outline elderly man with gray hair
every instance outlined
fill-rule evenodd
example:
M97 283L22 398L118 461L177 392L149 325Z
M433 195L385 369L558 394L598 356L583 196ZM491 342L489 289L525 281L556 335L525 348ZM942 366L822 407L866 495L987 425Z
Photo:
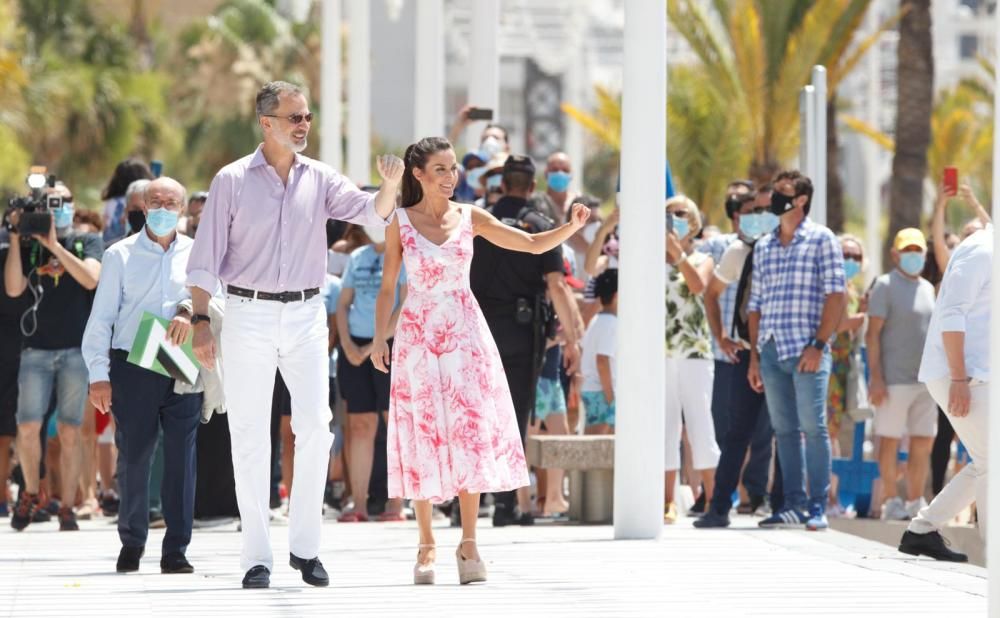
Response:
M209 299L222 285L226 293L226 316L221 335L225 398L229 409L236 491L242 526L241 567L246 570L243 588L268 588L273 561L269 537L269 505L271 397L277 368L288 386L292 403L291 425L295 435L295 482L289 506L289 563L310 586L327 586L330 580L319 558L322 504L331 444L329 399L327 314L319 288L325 284L327 245L325 221L332 218L363 225L385 227L392 216L404 166L396 156L379 157L378 167L384 183L376 195L365 193L324 163L303 156L313 115L301 87L281 81L265 84L256 95L256 113L264 140L255 152L222 168L211 183L188 268L187 282L193 298L194 352L203 366L214 367L216 352L207 314Z
M186 268L194 241L177 233L177 223L186 206L186 190L176 180L161 176L135 194L141 196L144 221L138 232L112 245L104 254L103 268L81 348L89 374L91 403L100 411L113 414L116 422L116 442L119 450L118 481L121 496L118 529L122 545L116 569L120 573L137 571L147 541L150 468L161 427L164 439L164 468L161 494L166 527L160 563L161 573L190 573L194 570L185 556L192 532L195 485L196 432L201 418L202 394L179 388L174 379L126 361L145 312L171 320L165 337L174 344L181 344L191 332L190 312L178 306L191 296L186 284Z

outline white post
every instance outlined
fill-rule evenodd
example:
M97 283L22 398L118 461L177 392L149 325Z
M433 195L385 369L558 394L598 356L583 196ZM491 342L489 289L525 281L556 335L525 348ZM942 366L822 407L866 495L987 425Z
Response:
M321 100L322 104L320 119L321 140L320 145L320 159L338 171L342 169L343 161L341 124L343 110L341 81L342 77L341 66L342 59L341 48L341 0L324 0L322 4Z
M810 175L811 157L811 146L812 140L810 131L811 123L811 117L810 113L811 107L810 102L812 99L812 86L808 85L800 89L799 100L800 126L800 143L798 168L803 174Z
M444 18L443 0L420 0L416 5L415 69L414 118L414 137L415 141L424 137L444 135L445 49Z
M814 192L810 213L810 218L822 225L827 224L827 85L826 68L820 65L815 65L812 72L813 94L815 99L813 121L815 142L814 147L813 173L812 177Z
M663 350L665 269L658 266L649 269L650 256L665 255L664 218L666 146L666 3L661 0L631 0L625 4L621 172L621 250L619 330L617 347L616 430L614 502L614 530L616 539L657 539L663 530L665 398L665 359Z
M480 108L492 108L494 121L500 121L499 98L499 68L500 64L499 49L500 0L472 0L473 9L472 14L470 69L468 95L468 104ZM466 131L466 146L468 150L478 149L480 136L484 123L474 121Z
M371 119L370 92L370 24L369 3L365 0L349 0L350 39L349 42L348 161L347 171L349 178L359 185L369 184L370 180Z
M861 145L865 164L864 183L866 254L869 267L867 275L869 280L882 274L882 241L880 233L881 211L880 171L881 172L879 147L873 140L862 138ZM880 89L881 78L880 67L880 51L877 44L867 54L866 120L873 127L879 127ZM871 34L878 30L878 18L876 4L870 7L866 17L867 29Z
M584 161L585 155L583 129L581 125L564 117L565 135L565 151L574 167L569 191L573 194L579 194L583 192ZM585 73L582 50L579 50L574 56L564 77L564 83L563 100L578 105L586 99L583 82Z
M995 535L1000 525L1000 485L1000 474L989 474L988 479L988 503L996 505L988 511L987 563L988 571L988 615L992 617L1000 616L1000 543ZM1000 73L997 72L994 87L994 112L992 206L993 221L998 221L1000 216ZM1000 285L992 284L991 289L991 368L1000 365L997 351L1000 347ZM990 450L996 449L1000 442L1000 419L991 419L989 423L988 442ZM1000 11L998 11L994 30L996 34L994 55L996 66L1000 67ZM1000 237L994 232L993 274L1000 273L1000 249L998 241ZM1000 380L989 380L989 397L994 406L1000 399Z

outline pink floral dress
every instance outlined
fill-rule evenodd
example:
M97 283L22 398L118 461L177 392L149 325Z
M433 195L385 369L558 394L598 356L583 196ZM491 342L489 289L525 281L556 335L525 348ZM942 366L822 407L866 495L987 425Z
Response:
M387 449L389 497L428 500L438 504L463 492L506 492L529 484L528 472L510 393L496 344L468 282L474 240L470 206L462 205L460 226L439 246L424 238L411 224L404 209L397 210L405 266L408 277L408 293L400 314L393 349Z

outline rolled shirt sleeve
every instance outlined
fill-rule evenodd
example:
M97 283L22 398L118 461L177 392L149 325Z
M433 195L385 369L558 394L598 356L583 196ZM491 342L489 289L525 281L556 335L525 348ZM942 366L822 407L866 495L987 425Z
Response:
M229 174L219 172L211 183L208 196L201 217L197 235L192 248L187 268L187 283L189 287L197 287L215 296L221 284L220 272L227 249L232 205L234 200L233 179Z
M821 244L819 257L820 263L822 291L824 295L844 292L846 288L846 280L843 259L843 250L840 242L831 231L826 230L826 240Z
M973 305L979 297L984 286L991 276L992 258L987 251L969 251L953 256L948 268L947 285L943 285L939 296L937 310L940 314L940 332L966 332L968 316Z
M327 181L325 204L325 209L329 218L340 220L361 225L381 226L385 228L392 219L393 215L384 220L377 212L375 208L375 195L361 190L346 178L332 169L326 169Z
M109 353L111 346L114 328L121 306L124 269L124 265L121 255L108 250L102 262L102 270L89 318L82 339L81 350L89 375L89 383L109 381L110 361Z

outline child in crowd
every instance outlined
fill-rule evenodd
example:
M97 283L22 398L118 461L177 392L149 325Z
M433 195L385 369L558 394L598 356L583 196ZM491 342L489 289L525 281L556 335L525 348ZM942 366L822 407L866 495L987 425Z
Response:
M594 291L602 305L602 310L590 324L583 339L583 354L582 363L583 383L581 395L586 412L586 423L585 434L612 434L615 422L615 383L614 360L616 347L618 274L618 269L608 269L595 278Z

